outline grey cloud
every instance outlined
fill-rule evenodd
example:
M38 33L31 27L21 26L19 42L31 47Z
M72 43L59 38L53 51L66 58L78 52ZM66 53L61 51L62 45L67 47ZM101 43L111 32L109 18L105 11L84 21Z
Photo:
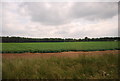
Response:
M72 20L82 18L87 20L91 19L93 20L100 19L104 19L111 18L116 15L117 15L117 10L118 12L117 8L118 6L117 4L119 3L115 2L92 2L94 3L90 2L84 2L72 3L71 7L70 5L69 7L69 3L54 3L56 2L52 3L53 2L49 3L45 3L39 2L40 3L33 2L29 3L29 2L22 4L22 8L23 6L31 17L31 20L35 22L38 22L45 25L59 25L71 22Z
M116 15L118 10L117 11L118 7L117 4L119 4L115 2L113 3L108 2L108 3L103 2L105 3L101 2L97 3L98 2L94 3L78 3L74 4L74 5L71 10L71 12L72 14L70 15L76 18L80 18L91 19L103 19L110 18Z
M42 24L54 25L66 23L66 21L68 21L66 16L64 16L64 14L63 10L60 10L60 6L64 5L65 4L55 3L51 3L53 4L48 3L53 7L49 9L49 7L48 9L45 3L24 3L24 7L25 5L27 12L28 10L28 13L31 17L32 21L39 22ZM62 13L63 14L60 13L61 11ZM56 7L57 6L59 7Z

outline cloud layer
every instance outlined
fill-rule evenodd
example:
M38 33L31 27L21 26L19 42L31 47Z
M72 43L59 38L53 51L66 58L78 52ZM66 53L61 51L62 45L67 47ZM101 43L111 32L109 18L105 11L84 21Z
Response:
M43 3L41 2L37 3L33 2L35 3L25 3L22 5L31 17L32 21L39 22L43 24L54 25L59 25L67 23L70 23L68 22L75 20L73 19L78 19L82 18L87 20L90 19L95 20L95 19L99 20L97 19L102 19L111 18L117 14L117 3L101 3L103 2L95 3L82 3L84 2L78 3L54 3L56 2L52 3Z
M69 38L67 37L75 38L79 38L87 36L90 37L98 37L113 36L117 36L118 34L118 3L116 2L72 2L63 2L59 3L53 2L36 2L16 3L10 3L5 2L4 4L3 2L3 30L2 35L17 36L36 37L56 37Z

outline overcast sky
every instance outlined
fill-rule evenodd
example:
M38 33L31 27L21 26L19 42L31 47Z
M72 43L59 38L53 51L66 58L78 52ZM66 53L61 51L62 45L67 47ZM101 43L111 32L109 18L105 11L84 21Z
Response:
M17 36L28 37L51 38L51 37L56 38L60 37L61 38L83 38L87 36L88 37L105 37L110 36L108 37L114 36L118 36L118 3L116 2L3 2L2 5L2 14L3 12L2 19L2 36Z

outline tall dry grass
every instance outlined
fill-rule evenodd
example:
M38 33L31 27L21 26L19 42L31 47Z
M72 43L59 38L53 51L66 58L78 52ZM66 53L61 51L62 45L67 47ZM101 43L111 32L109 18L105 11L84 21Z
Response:
M71 58L65 57L61 58L57 57L45 58L33 58L29 59L25 58L15 58L13 59L3 58L3 62L2 66L3 70L3 74L2 74L3 79L113 79L118 78L118 54L104 54L104 55L86 56L85 55L77 57L78 58Z

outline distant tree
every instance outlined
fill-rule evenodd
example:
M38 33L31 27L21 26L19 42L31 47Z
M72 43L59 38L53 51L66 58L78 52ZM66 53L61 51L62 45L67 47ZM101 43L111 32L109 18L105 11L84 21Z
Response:
M84 38L86 42L87 41L90 39L87 37Z
M0 42L7 42L5 43L10 42L74 42L87 41L120 41L120 37L110 37L96 38L90 38L86 37L83 39L78 38L80 39L66 38L67 39L58 38L32 38L18 37L12 37L6 36L8 37L0 37L0 40L3 40L1 41Z

